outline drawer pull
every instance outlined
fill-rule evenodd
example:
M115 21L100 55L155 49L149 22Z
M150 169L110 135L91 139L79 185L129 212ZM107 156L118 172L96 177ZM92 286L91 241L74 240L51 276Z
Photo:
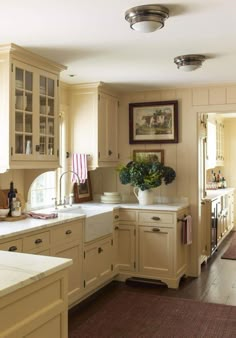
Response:
M160 217L156 216L155 216L151 218L153 219L151 220L159 221L160 219Z
M12 246L10 247L9 247L8 251L17 251L17 246Z
M73 232L70 230L68 230L64 233L67 235L71 234Z
M115 217L115 219L119 219L119 215L115 215L114 219Z
M160 232L160 229L158 228L152 228L152 231L155 232Z
M119 227L117 226L115 226L114 230L119 230Z
M43 240L39 238L35 240L35 244L39 244L43 242Z
M100 246L98 249L98 253L104 252L103 251L103 250Z

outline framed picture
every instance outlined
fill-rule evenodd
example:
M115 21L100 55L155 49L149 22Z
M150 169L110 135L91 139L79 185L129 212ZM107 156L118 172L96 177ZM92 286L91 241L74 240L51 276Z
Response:
M135 150L134 149L133 154L134 161L140 161L144 160L151 161L157 161L162 163L163 165L164 163L164 150Z
M178 143L178 101L165 101L161 102L129 103L129 144L141 143Z
M92 199L92 193L91 182L89 173L88 171L88 176L87 180L83 183L74 183L73 189L74 195L74 203L81 203L89 201L93 200Z

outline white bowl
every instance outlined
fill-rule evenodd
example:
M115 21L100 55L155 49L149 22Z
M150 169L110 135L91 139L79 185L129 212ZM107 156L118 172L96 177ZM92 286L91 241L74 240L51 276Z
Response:
M7 216L9 212L9 208L7 209L0 209L0 217L6 216L5 217Z

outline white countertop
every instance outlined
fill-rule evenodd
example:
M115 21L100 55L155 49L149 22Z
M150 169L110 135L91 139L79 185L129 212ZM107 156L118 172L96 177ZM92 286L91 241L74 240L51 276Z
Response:
M160 204L147 205L143 206L137 203L108 204L96 202L89 202L87 203L73 205L74 212L77 207L78 209L78 214L74 213L69 213L62 209L58 210L58 217L56 218L44 220L27 217L26 219L12 222L2 221L0 223L0 239L2 239L37 230L44 229L58 224L62 224L78 219L82 219L86 216L79 211L79 207L85 208L88 207L93 208L97 208L98 215L101 211L101 209L105 211L120 208L141 210L166 211L177 211L189 206L187 202L179 202L164 204L166 203ZM55 212L55 210L51 209L39 210L45 213ZM97 213L95 212L93 215ZM68 210L69 208L65 209Z
M212 200L218 197L225 195L234 191L236 189L234 188L223 188L223 189L207 190L206 189L207 196L203 199L206 200Z
M12 292L24 287L50 275L67 267L72 264L72 260L63 258L43 256L39 255L28 254L12 252L4 251L0 251L0 297L4 296Z

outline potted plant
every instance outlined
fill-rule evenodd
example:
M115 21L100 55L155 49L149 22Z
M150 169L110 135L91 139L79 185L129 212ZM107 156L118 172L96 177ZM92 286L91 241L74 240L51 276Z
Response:
M162 183L169 184L175 179L176 175L175 170L170 167L165 166L161 163L157 161L151 161L143 160L141 161L132 161L125 165L121 165L118 169L120 181L123 184L129 184L134 187L134 191L135 195L138 199L140 204L152 204L153 196L151 188L159 187ZM138 189L138 195L136 192Z

